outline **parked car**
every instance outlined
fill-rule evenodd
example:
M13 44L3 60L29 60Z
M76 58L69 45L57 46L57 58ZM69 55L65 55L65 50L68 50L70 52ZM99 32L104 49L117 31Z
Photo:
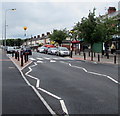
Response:
M8 46L7 47L6 51L7 49L7 53L14 53L15 51L14 47Z
M56 54L57 50L57 48L55 47L53 48L49 48L47 53L50 54Z
M30 47L26 47L21 50L23 50L23 54L28 53L28 55L32 55L32 51Z
M38 48L38 52L42 53L46 53L46 52L48 48L43 46Z
M70 50L69 52L68 48L64 47L58 47L58 49L56 53L56 55L61 56L69 56L70 54Z

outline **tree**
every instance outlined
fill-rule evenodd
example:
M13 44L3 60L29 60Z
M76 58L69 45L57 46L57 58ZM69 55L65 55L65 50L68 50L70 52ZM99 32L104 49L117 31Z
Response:
M73 28L76 29L81 32L79 36L82 38L84 38L84 41L91 44L91 48L92 48L93 44L96 42L97 42L98 39L94 39L96 38L93 36L97 35L94 33L100 28L96 27L97 24L95 16L95 9L93 9L93 12L89 12L89 14L87 18L83 17L80 24L80 22L76 23L78 24ZM91 60L93 60L93 54L92 49L91 49L92 55L91 56Z
M9 46L21 46L23 43L25 41L19 38L17 39L7 39L6 41L6 45ZM2 40L2 44L4 45L5 41L6 40Z
M68 35L66 29L62 30L53 30L53 32L50 36L50 39L56 42L61 46L62 41L65 40Z
M76 30L80 32L82 32L78 35L82 38L84 38L84 41L92 45L91 46L91 47L92 48L94 43L101 42L105 42L111 39L113 37L111 36L115 34L117 30L116 27L117 27L116 24L117 23L116 20L112 19L114 18L109 18L107 17L102 19L95 17L95 9L94 7L93 12L90 11L88 16L87 18L83 17L80 23L79 21L74 27L74 30ZM91 56L91 60L93 60L93 53L92 49L91 50L92 54Z

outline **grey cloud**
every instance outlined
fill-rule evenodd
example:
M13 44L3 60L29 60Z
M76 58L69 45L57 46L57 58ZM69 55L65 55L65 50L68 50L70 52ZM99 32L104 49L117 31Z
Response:
M3 11L6 9L12 8L16 8L17 9L15 12L11 12L7 13L7 22L8 26L7 31L7 37L23 37L24 33L23 27L25 26L29 27L28 28L27 32L29 37L32 35L35 35L44 33L48 31L52 31L54 29L70 28L83 17L88 15L89 11L90 10L91 10L95 7L97 8L96 12L97 16L99 13L104 14L105 12L105 6L109 7L107 6L111 5L117 7L117 2L111 3L100 2L95 3L89 2L75 2L69 3L61 2L63 3L55 2L5 2L7 3L3 3Z

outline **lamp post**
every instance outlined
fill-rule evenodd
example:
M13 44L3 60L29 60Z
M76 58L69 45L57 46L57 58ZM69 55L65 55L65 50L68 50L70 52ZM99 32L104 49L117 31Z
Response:
M5 42L4 45L6 50L6 25L7 27L6 18L7 12L11 10L14 11L17 9L9 9L5 10Z

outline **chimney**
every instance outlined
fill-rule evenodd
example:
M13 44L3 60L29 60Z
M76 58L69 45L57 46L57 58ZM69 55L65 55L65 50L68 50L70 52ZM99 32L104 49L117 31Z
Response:
M37 38L40 38L40 35L37 35Z
M112 14L110 13L116 12L116 8L114 7L109 7L108 12L108 14Z
M47 32L47 35L50 35L50 32Z
M42 34L42 38L44 35L45 34Z

